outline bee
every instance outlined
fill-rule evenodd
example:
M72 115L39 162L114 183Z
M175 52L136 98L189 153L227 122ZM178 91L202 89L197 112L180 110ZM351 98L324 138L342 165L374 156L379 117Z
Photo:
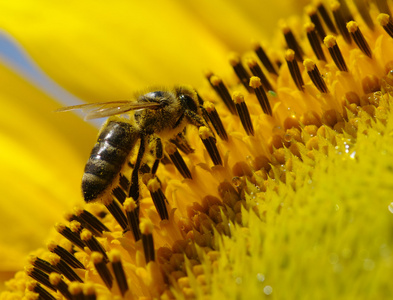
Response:
M87 203L100 200L109 195L117 183L119 175L123 167L129 160L139 140L140 142L136 160L132 171L128 196L133 198L137 203L139 196L139 182L138 175L144 155L148 151L149 145L153 144L155 160L150 172L154 175L163 156L163 148L162 141L179 140L188 123L197 127L207 126L202 114L198 96L195 90L187 86L179 86L172 89L162 89L146 93L136 97L134 101L116 101L85 104L66 107L56 110L60 112L81 109L87 111L85 119L91 119L109 117L99 133L97 141L86 164L82 181L82 190L84 199ZM120 116L132 112L126 117Z

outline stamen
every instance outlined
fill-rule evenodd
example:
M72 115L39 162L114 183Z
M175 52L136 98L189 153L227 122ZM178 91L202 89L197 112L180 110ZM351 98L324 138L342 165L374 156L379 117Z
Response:
M101 236L104 231L110 232L110 230L95 216L86 210L80 207L75 207L74 210L75 215L81 219L80 221L82 225L92 231L94 235L96 235Z
M232 114L236 114L236 110L235 108L229 92L227 88L223 82L220 78L214 75L208 78L213 88L219 96L220 96L224 103Z
M72 300L72 296L68 289L68 285L63 281L59 273L51 273L49 276L49 280L52 285L56 287L59 292L67 299Z
M393 38L393 24L391 20L389 15L384 13L382 13L378 15L377 19L379 23L389 35L389 36Z
M72 297L73 300L84 300L83 289L83 285L77 282L71 282L69 285L69 292L71 293Z
M247 60L247 64L251 71L253 75L260 78L262 85L265 91L272 91L273 89L270 83L263 72L257 61L251 58Z
M331 56L337 67L340 71L348 71L347 67L341 52L337 44L335 36L329 35L324 39L324 43L328 49Z
M71 231L71 229L65 225L61 223L57 223L55 226L56 231L57 231L72 243L76 246L83 250L85 246L84 242L80 239L79 235Z
M285 58L287 62L288 68L290 72L292 78L299 91L303 91L304 82L303 81L298 64L296 60L295 59L295 54L293 50L289 49L290 50L287 50L285 54Z
M278 72L277 72L276 68L270 60L263 49L259 43L255 42L253 44L253 48L256 54L268 72L278 76Z
M234 92L233 95L233 100L235 103L236 108L241 121L243 127L248 135L254 135L254 130L253 126L247 106L244 100L244 96L240 93L238 92Z
M67 264L74 268L76 268L85 269L84 265L72 254L62 247L58 245L53 241L52 241L48 243L47 247L49 251L56 254L62 258Z
M124 230L128 229L127 228L127 221L126 217L119 204L116 200L110 198L105 201L103 201L103 203L118 223L122 228Z
M80 222L79 222L75 220L74 220L70 222L70 227L71 231L77 234L80 234L83 228Z
M33 266L26 266L25 269L26 274L35 280L39 282L44 285L50 289L54 291L56 291L56 288L50 283L49 279L49 275L38 269Z
M311 60L310 59L306 59L303 63L306 69L309 76L313 83L321 93L328 93L328 89L325 82L320 73L318 68L315 63Z
M351 37L347 29L346 28L347 19L344 17L340 2L339 2L335 0L331 2L331 8L337 26L340 33L348 44L352 43Z
M138 207L136 203L132 198L129 198L123 203L126 214L128 222L129 227L132 231L134 236L135 242L139 241L141 237L141 235L139 227L139 211Z
M154 178L149 180L147 184L147 187L150 192L151 196L152 199L158 213L159 213L161 220L168 220L169 216L167 208L168 201L163 192L162 193L161 185L157 178L157 177Z
M227 133L224 127L220 117L217 112L213 103L209 101L205 101L203 105L204 109L205 110L210 121L218 135L222 140L227 141L228 141L228 138Z
M216 141L211 132L206 126L201 126L199 129L199 135L202 140L207 151L215 166L216 165L222 165L222 162L221 157L216 146ZM235 106L234 103L233 106Z
M319 42L322 42L324 38L326 35L326 33L323 27L315 7L311 5L307 5L305 9L306 13L310 18L311 21L314 25L316 29L316 33L315 36L318 37L319 37Z
M85 300L96 300L97 296L95 287L93 283L86 283L83 287L83 291L85 298Z
M175 145L169 143L165 146L165 150L169 156L169 157L174 165L184 178L192 179L191 173L187 165L184 161L182 156L181 155L178 151Z
M322 3L318 3L320 4L317 7L317 9L319 13L324 21L330 32L337 35L337 31L334 24L329 15L329 14L326 9Z
M370 14L370 6L369 2L365 1L354 1L354 3L356 6L362 18L368 27L372 30L374 30L374 23Z
M387 2L387 0L376 0L375 2L379 11L382 13L387 14L390 16L391 14L390 10L389 5Z
M105 261L108 261L108 258L106 254L106 250L104 248L92 234L88 229L83 229L80 235L82 240L83 241L84 241L88 248L93 252L98 252L102 254Z
M300 62L303 61L303 55L304 55L303 51L301 47L296 40L293 34L293 33L289 27L286 23L282 23L281 26L285 39L289 49L291 49L294 51L296 60Z
M112 268L118 285L120 291L123 297L128 290L129 289L126 276L122 265L120 252L116 250L112 250L109 254L110 260L112 264Z
M125 176L122 174L120 174L119 179L119 186L125 191L127 191L129 189L130 183L129 179ZM132 169L133 167L133 166L129 161L128 164Z
M310 44L312 48L314 53L318 59L326 62L326 58L325 56L319 40L315 31L315 25L312 23L306 23L304 27L307 33L307 37Z
M73 281L77 281L82 283L83 281L67 263L61 259L58 255L54 254L51 254L50 259L51 264L59 270L61 274L63 274L68 280ZM58 271L54 271L57 272L58 274Z
M249 85L255 90L255 93L259 102L259 103L265 114L272 116L272 112L269 101L265 92L262 87L261 82L259 77L254 76L252 77L251 77Z
M30 256L28 260L29 263L36 268L39 269L48 274L54 272L60 273L60 271L48 262L40 258L34 256Z
M359 28L357 23L353 21L351 21L347 23L347 27L348 31L358 47L364 54L371 58L372 56L371 50L367 42Z
M39 299L46 300L56 300L56 298L51 294L37 282L32 280L32 281L27 282L27 290L38 294L39 295Z
M108 289L111 289L113 284L113 278L108 268L104 259L104 257L101 253L97 252L92 252L91 257L91 259L97 271L104 283L106 285Z
M117 187L112 190L112 192L113 196L118 200L120 204L123 204L125 200L127 197L126 192L121 187Z
M153 234L152 236L154 226L152 222L148 219L144 218L141 218L140 226L140 230L142 234L142 240L144 251L146 264L147 264L151 261L155 261L155 251L154 247Z
M237 77L246 89L247 91L251 92L249 87L248 84L248 80L249 82L251 76L250 75L244 67L240 59L240 55L236 53L231 53L229 56L229 62L235 72Z

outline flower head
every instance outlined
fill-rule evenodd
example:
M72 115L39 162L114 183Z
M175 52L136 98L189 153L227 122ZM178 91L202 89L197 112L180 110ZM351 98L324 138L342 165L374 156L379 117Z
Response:
M391 46L393 28L385 7L378 0L376 6L358 2L356 7L334 0L329 7L319 3L307 7L304 28L297 22L280 23L282 47L275 50L255 42L252 51L241 56L235 53L228 56L233 75L225 80L210 71L206 72L207 85L196 89L201 121L196 116L193 123L160 148L154 138L144 143L145 136L140 132L135 148L128 163L121 169L119 180L98 203L79 206L55 227L57 232L48 246L31 257L28 266L7 284L11 292L2 293L3 298L28 296L50 299L60 296L70 299L87 297L112 298L119 296L129 299L148 298L240 298L275 297L279 299L308 297L317 298L385 298L392 293L389 282L393 243L389 229L393 223L391 199L393 171L391 97L393 79ZM145 153L145 145L154 154L141 161L139 153ZM158 168L154 156L163 162ZM99 141L106 139L100 134Z

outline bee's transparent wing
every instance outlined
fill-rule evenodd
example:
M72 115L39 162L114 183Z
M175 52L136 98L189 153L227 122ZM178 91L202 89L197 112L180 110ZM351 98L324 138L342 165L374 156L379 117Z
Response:
M55 110L55 112L62 112L81 109L86 113L85 119L87 120L106 117L112 116L128 112L128 111L146 108L150 108L152 109L160 107L160 104L156 102L138 102L132 101L122 100L120 101L100 102L77 105L65 107Z

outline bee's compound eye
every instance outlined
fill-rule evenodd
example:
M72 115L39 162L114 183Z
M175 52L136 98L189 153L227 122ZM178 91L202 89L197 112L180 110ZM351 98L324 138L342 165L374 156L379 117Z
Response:
M190 96L185 94L181 94L180 96L179 94L179 98L184 105L190 110L196 112L198 108L196 103L194 99Z

